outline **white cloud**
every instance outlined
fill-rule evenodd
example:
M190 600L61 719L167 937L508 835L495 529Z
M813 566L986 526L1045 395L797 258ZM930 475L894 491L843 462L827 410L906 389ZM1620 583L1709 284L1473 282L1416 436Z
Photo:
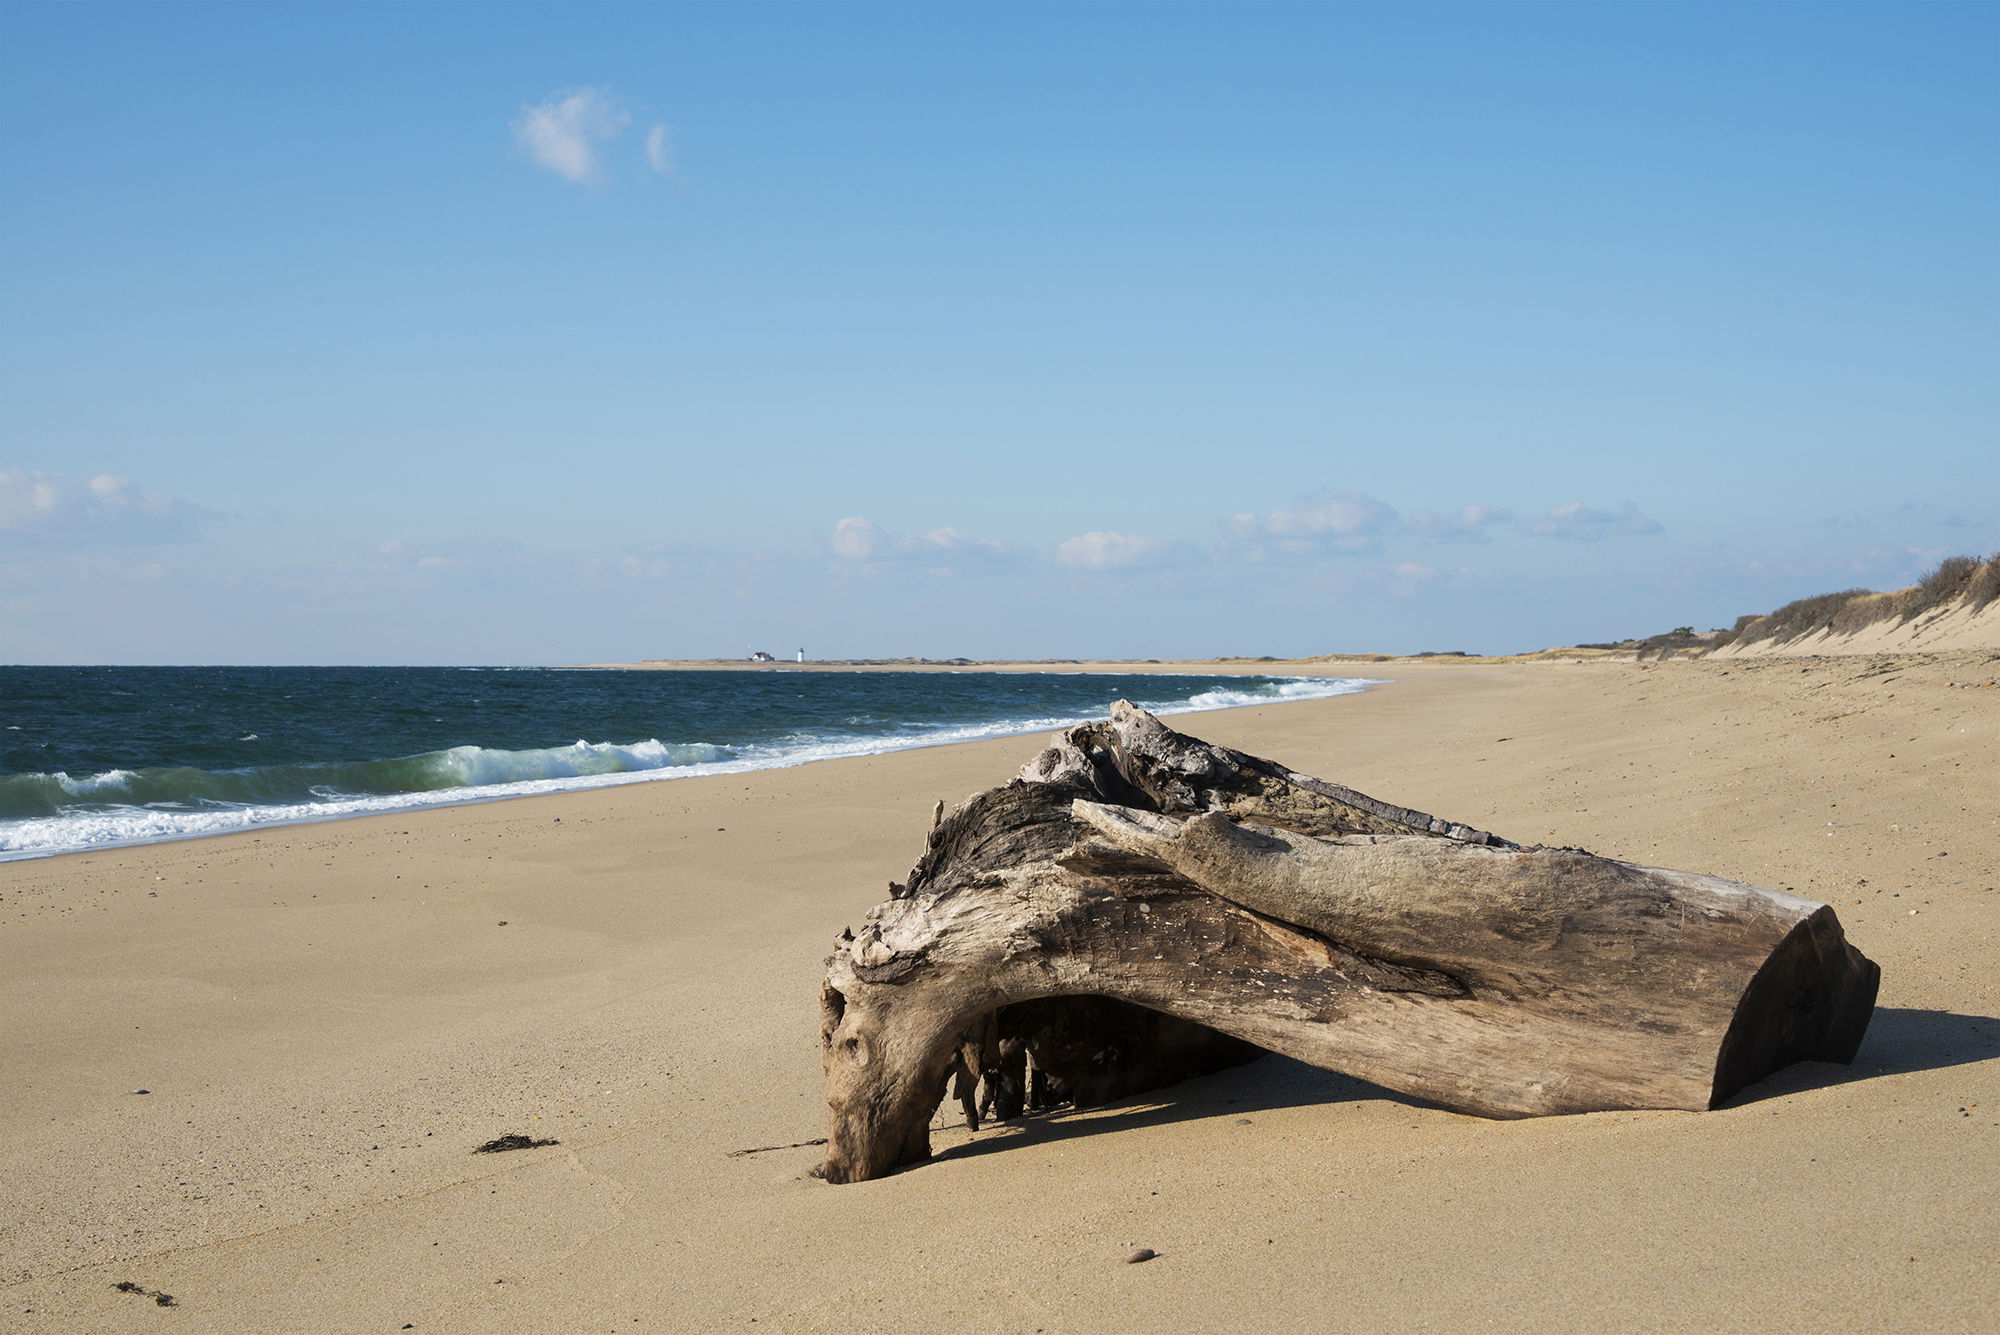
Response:
M836 558L860 566L881 567L893 565L919 566L941 575L976 569L996 569L1020 564L1023 553L1019 547L969 536L949 526L914 535L893 534L867 518L849 517L838 520L829 543Z
M555 95L536 105L525 106L512 128L517 142L538 165L570 181L585 184L598 184L603 177L593 141L612 139L631 123L631 116L613 102L604 89L584 87ZM649 135L648 152L650 157L653 144Z
M675 576L675 567L663 558L628 553L620 558L620 570L628 579L665 580Z
M1164 538L1111 531L1091 531L1060 543L1056 549L1055 560L1058 565L1076 569L1093 570L1124 569L1162 564L1172 554L1177 544Z
M140 489L128 479L104 473L84 480L32 470L0 468L0 539L22 542L86 541L109 545L136 545L184 541L193 538L202 527L223 517L217 512L178 498Z
M1482 543L1492 541L1485 529L1511 519L1514 515L1508 509L1480 504L1469 504L1449 513L1426 511L1415 512L1409 517L1405 527L1412 535L1437 541Z
M1266 514L1237 514L1224 524L1230 535L1254 545L1249 555L1258 560L1270 550L1292 555L1308 555L1326 552L1360 552L1376 550L1382 538L1399 530L1403 521L1394 508L1364 493L1327 490L1303 498L1295 508L1274 510Z
M1630 501L1619 511L1597 510L1578 501L1555 508L1528 526L1533 533L1565 540L1597 541L1607 536L1650 535L1664 532L1663 525L1643 513Z
M576 560L571 573L584 581L601 582L618 576L628 580L661 582L676 578L686 573L682 567L657 553L657 549L642 549L618 554L585 556Z
M673 171L671 128L663 124L653 124L648 131L645 143L645 155L651 170L662 175L671 175Z
M831 543L834 553L843 559L864 562L874 559L877 552L885 550L894 542L890 534L870 520L857 517L848 517L837 521Z
M402 538L392 537L373 542L365 557L336 559L327 568L344 579L363 576L401 577L473 569L474 561L462 553L463 544L414 544Z

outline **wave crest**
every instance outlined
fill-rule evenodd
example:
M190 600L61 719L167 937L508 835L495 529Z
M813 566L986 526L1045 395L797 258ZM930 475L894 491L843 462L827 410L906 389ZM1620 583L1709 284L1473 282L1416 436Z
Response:
M465 746L394 759L212 771L186 767L138 770L114 769L80 779L61 771L0 776L0 821L104 811L106 807L137 807L172 813L175 809L335 803L356 797L389 796L595 777L718 763L730 757L724 748L703 743L672 744L652 739L632 744L579 742L563 747L517 750ZM16 848L10 832L0 838L0 851Z
M670 743L655 738L629 743L579 741L563 746L514 750L465 745L396 758L209 770L195 768L109 769L79 778L63 771L0 775L0 859L230 832L247 828L648 781L675 775L721 774L792 766L809 762L1066 728L1101 713L1030 715L1024 712L998 718L927 723L848 713L827 724L733 747L699 742ZM1368 678L1245 678L1176 697L1141 697L1140 704L1156 714L1176 714L1354 694L1375 683Z

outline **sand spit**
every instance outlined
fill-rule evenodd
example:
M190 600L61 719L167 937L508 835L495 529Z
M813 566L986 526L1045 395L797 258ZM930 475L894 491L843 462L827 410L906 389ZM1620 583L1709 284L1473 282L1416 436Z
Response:
M2000 1299L2000 857L2000 693L1993 654L1924 657L1494 664L1394 663L1380 691L1191 717L1194 733L1499 833L1786 888L1836 904L1852 940L1883 966L1882 1005L1855 1067L1799 1066L1710 1113L1622 1113L1501 1123L1453 1115L1275 1058L1109 1108L938 1136L935 1162L877 1182L837 1188L807 1178L824 1127L814 1008L826 944L908 869L932 808L1001 779L1040 745L1024 738L0 865L1 1330L35 1332L519 1332L775 1330L782 1332L1498 1331L1987 1330ZM556 1143L474 1154L508 1136Z
M901 658L897 659L845 659L757 662L741 659L663 659L574 665L579 667L643 671L820 671L1068 673L1105 673L1209 675L1296 675L1338 664L1389 661L1389 655L1332 655L1314 658L1290 659L1264 658L1228 658L1204 660L1112 660L1090 659L998 660Z
M1334 653L1292 658L1244 657L1186 660L855 659L755 662L739 659L650 660L580 664L574 667L638 671L831 671L1163 674L1209 676L1327 676L1382 675L1352 670L1405 664L1417 667L1543 662L1635 661L1632 651L1561 647L1514 655L1480 655L1464 652L1399 655L1383 653Z

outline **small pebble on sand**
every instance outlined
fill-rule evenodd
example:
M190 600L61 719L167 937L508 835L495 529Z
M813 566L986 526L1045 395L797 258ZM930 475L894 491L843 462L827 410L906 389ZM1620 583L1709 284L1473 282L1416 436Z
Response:
M1124 1261L1128 1264L1136 1264L1145 1262L1155 1258L1159 1254L1152 1249L1141 1247L1128 1254Z

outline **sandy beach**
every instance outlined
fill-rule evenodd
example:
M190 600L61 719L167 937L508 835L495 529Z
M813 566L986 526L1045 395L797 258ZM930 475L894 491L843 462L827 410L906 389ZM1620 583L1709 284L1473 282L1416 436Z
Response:
M743 775L688 779L0 864L0 1330L240 1332L941 1331L945 1332L1991 1330L2000 1277L2000 660L1985 653L1629 663L1244 663L1244 669L1393 678L1365 694L1179 717L1177 728L1505 836L1784 888L1835 905L1852 942L1882 966L1880 1009L1854 1066L1795 1066L1709 1113L1633 1112L1509 1122L1463 1117L1275 1057L1105 1108L967 1132L939 1113L935 1161L877 1182L835 1187L810 1178L825 1120L815 1005L824 954L919 853L932 806L1006 780L1046 739L1017 737ZM508 1133L561 1143L492 1156L473 1148Z

